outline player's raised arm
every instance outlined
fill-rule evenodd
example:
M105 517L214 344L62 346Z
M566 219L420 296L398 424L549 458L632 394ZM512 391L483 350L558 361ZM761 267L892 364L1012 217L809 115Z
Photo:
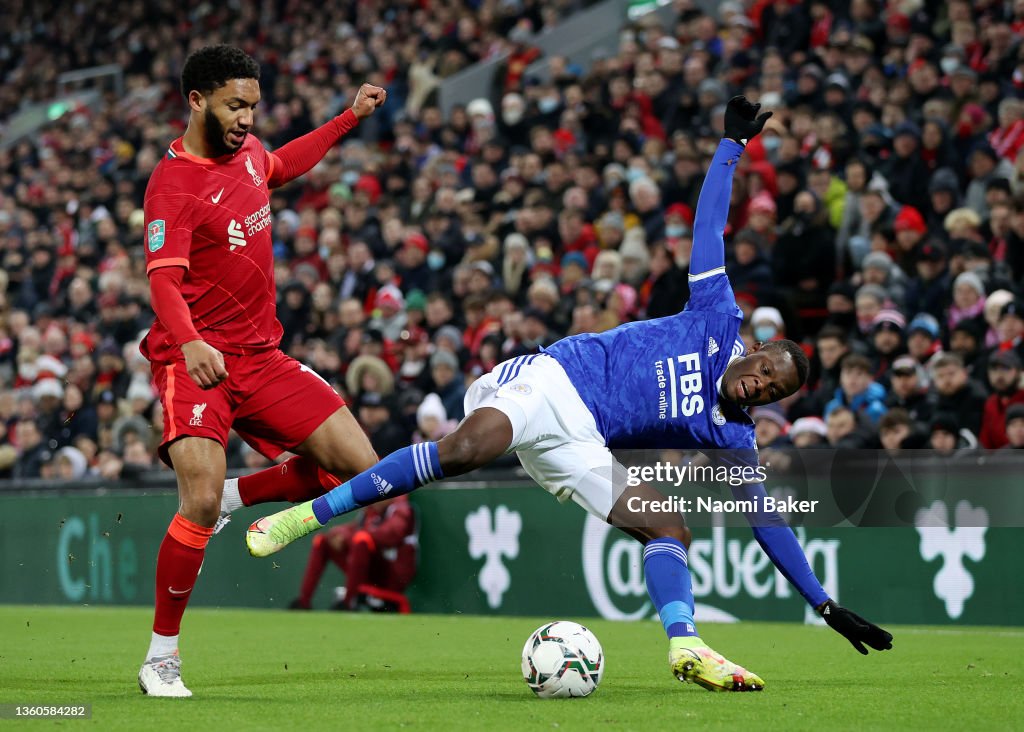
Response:
M360 120L369 116L386 101L386 92L383 88L368 84L362 84L350 109L309 133L286 144L276 151L269 154L270 162L270 173L268 177L268 187L274 188L282 185L306 173L322 160L330 148L349 132L356 127Z
M711 309L723 307L734 308L735 302L725 274L725 256L724 233L729 210L733 178L737 163L747 141L761 131L771 112L757 116L760 106L752 104L742 96L736 96L728 104L725 116L725 137L721 142L713 158L699 196L696 214L689 276L691 296L686 309Z
M811 568L793 530L777 511L764 509L766 493L763 482L756 482L734 487L733 494L739 500L749 501L754 500L761 510L745 513L746 517L752 528L755 538L776 567L825 621L831 628L845 637L862 654L867 654L866 645L878 651L891 649L893 636L889 633L833 601L824 589Z

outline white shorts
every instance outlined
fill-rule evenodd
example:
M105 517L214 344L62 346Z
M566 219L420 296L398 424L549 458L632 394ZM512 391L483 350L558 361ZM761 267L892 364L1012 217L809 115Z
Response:
M561 365L545 353L505 361L474 382L466 394L464 402L466 415L482 407L496 408L508 417L513 427L513 440L507 452L515 452L527 473L540 485L560 501L571 499L602 520L606 520L616 500L612 473L624 470L616 461L598 430L593 416L580 397Z

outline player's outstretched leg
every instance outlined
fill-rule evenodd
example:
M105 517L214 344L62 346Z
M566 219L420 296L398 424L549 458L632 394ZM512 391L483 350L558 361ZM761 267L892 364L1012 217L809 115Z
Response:
M322 468L313 460L304 456L295 456L280 464L245 476L225 480L218 521L214 527L214 534L219 533L229 522L233 512L242 508L266 502L283 501L297 503L316 498L343 482Z
M246 534L246 543L252 556L264 557L279 551L292 542L321 528L333 518L374 502L404 494L443 477L437 443L427 442L400 449L385 458L381 462L321 497L259 519L251 524Z
M629 499L638 496L643 500L662 501L664 496L648 485L626 489L608 517L608 521L645 544L644 553L645 584L669 638L669 661L671 673L681 681L697 684L710 691L761 691L765 683L759 676L731 662L713 650L699 637L694 620L694 605L687 553L691 535L681 517L662 514L652 517L628 511ZM665 523L676 524L668 526L656 526Z
M503 454L512 442L512 426L507 416L497 409L486 407L475 411L464 420L456 430L438 442L419 443L396 451L373 466L320 497L258 520L251 524L246 534L246 542L251 556L264 557L276 553L292 542L321 528L333 518L373 503L403 495L446 476L457 476L483 466Z

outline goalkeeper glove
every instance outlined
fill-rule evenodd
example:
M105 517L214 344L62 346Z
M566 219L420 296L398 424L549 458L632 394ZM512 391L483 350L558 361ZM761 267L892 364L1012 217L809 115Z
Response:
M724 126L725 136L744 145L752 138L761 132L768 119L772 116L772 112L767 112L758 116L761 104L751 104L744 96L740 95L732 98L728 103L725 111Z
M852 611L840 606L831 599L819 607L819 612L830 627L843 636L863 655L868 655L868 650L863 646L866 644L876 651L891 649L893 636L888 632L867 621Z

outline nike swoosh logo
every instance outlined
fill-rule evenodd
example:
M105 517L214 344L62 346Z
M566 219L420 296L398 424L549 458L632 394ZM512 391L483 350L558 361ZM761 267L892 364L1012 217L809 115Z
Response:
M178 595L189 593L192 588L181 590L176 590L172 587L168 586L168 590L171 594Z
M221 198L224 191L223 187L216 195L211 197L212 202L215 204L219 203L219 201Z

